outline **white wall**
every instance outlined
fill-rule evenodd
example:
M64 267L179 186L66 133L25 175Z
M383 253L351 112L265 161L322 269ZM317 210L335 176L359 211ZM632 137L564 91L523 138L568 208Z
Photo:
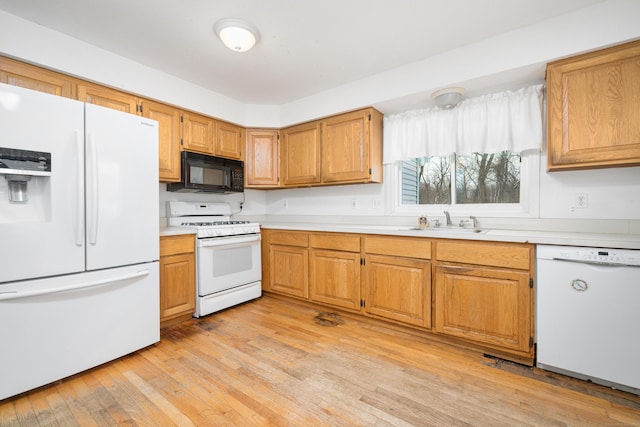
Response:
M199 193L188 193L170 192L166 191L166 184L160 183L159 186L160 217L163 221L167 218L166 209L166 202L171 201L215 202L220 202L229 203L234 214L246 215L256 217L261 217L267 214L266 207L266 200L267 192L247 189L244 194L221 194ZM242 203L242 209L239 207Z
M545 64L559 58L620 43L640 37L640 0L611 0L564 15L484 40L379 74L282 105L281 124L287 125L365 106L375 106L385 113L411 109L429 101L430 95L434 90L449 86L463 86L470 95L513 88L524 83L543 79Z
M598 169L578 171L541 172L540 211L540 218L591 219L613 219L640 220L640 167L630 167L626 168ZM585 194L587 198L587 208L576 208L576 194Z

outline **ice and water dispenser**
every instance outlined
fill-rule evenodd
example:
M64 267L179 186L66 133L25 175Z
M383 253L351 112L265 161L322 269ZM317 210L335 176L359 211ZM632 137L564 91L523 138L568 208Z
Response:
M14 203L23 204L29 202L29 184L33 177L51 177L51 153L0 147L0 175L4 175L7 187L8 199L9 203Z

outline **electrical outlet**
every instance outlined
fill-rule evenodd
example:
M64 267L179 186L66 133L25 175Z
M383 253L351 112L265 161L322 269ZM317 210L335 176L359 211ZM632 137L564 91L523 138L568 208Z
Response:
M289 200L285 199L283 201L283 208L286 209L288 208L288 201Z
M574 200L573 207L576 209L584 209L588 208L588 194L586 193L576 193L574 196Z
M373 200L373 208L376 209L380 209L382 206L382 200L378 198L377 198Z
M351 202L351 208L355 208L353 209L357 208L357 201L356 199L352 199Z

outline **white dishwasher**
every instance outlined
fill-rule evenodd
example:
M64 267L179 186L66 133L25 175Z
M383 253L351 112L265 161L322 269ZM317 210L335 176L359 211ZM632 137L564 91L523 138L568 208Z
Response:
M640 395L640 250L627 250L561 246L537 245L536 335L537 339L537 367L584 379Z

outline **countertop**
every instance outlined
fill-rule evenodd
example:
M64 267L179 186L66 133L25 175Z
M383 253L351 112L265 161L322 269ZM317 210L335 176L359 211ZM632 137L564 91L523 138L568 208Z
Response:
M265 229L297 230L306 231L335 232L390 235L435 238L510 242L542 244L627 249L640 249L640 235L634 234L608 234L573 232L528 230L517 230L487 229L477 233L470 229L449 228L443 227L438 228L432 227L421 229L409 226L340 224L266 222L260 225Z
M196 230L191 228L185 227L160 227L160 236L182 235L185 234L196 234Z

